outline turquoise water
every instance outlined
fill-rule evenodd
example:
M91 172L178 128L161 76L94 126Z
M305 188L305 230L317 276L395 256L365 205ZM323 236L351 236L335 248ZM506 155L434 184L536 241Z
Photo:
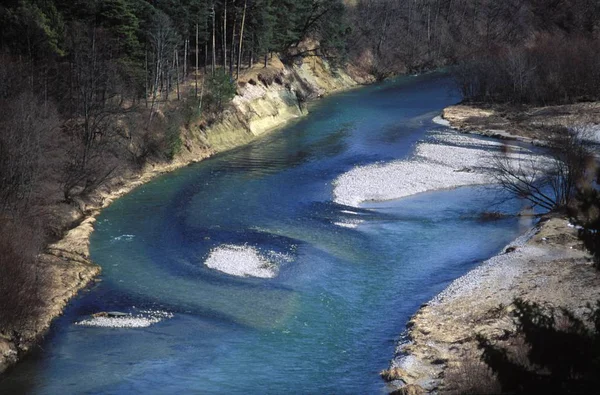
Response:
M395 343L411 314L453 280L496 252L522 231L515 217L492 222L479 221L479 214L487 210L517 212L518 202L497 203L496 191L486 188L469 188L422 194L396 201L368 204L357 210L332 203L332 180L356 165L407 157L418 140L427 138L427 131L441 128L430 121L442 108L460 100L445 76L436 74L402 79L329 97L312 106L310 116L251 144L154 180L114 203L99 218L91 242L92 259L103 267L102 281L76 299L56 323L44 344L0 382L0 392L27 392L45 394L88 393L384 393L386 388L378 375L394 354ZM203 263L211 249L224 244L249 245L265 253L279 253L287 257L275 279L237 278L205 268ZM93 312L110 310L136 312L145 308L173 313L173 317L145 329L92 328L73 325ZM336 224L358 218L364 221L354 230Z

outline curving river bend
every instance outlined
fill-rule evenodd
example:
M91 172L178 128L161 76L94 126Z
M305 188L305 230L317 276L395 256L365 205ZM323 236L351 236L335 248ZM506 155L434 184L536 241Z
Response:
M430 121L446 106L461 100L444 74L405 78L329 97L313 105L309 116L253 143L157 179L114 203L100 215L91 241L92 259L103 267L102 281L72 302L40 348L0 381L0 393L23 392L46 394L81 393L383 393L385 388L378 375L393 355L395 343L412 313L452 281L495 253L520 233L518 221L513 218L492 222L480 222L477 216L495 202L494 192L484 188L467 188L422 194L392 202L366 204L358 210L332 203L332 180L354 166L410 156L414 142L426 137L427 131L441 128ZM279 275L273 279L237 278L206 268L203 264L212 248L228 244L252 246L281 263ZM127 311L158 310L173 313L173 317L143 329L93 328L73 324L96 311ZM517 203L505 203L494 210L517 211Z

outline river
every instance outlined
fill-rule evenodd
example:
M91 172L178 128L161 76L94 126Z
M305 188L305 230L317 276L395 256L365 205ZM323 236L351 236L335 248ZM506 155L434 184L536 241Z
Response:
M332 180L354 166L409 157L416 142L427 137L427 131L442 128L431 121L443 108L460 100L447 77L438 73L416 77L408 77L331 96L311 105L310 115L244 147L236 149L156 179L115 202L100 215L91 242L91 258L103 267L102 281L75 299L53 326L45 342L0 382L0 393L23 392L45 394L84 393L385 393L385 386L378 374L393 356L395 345L411 314L452 281L497 252L522 231L515 217L490 222L480 221L480 214L494 205L496 211L517 212L517 202L498 203L493 189L474 187L420 194L396 201L364 204L359 210L332 203ZM279 265L279 275L272 279L234 277L205 267L204 263L212 249L225 245L248 246ZM167 312L173 316L146 328L98 328L74 324L99 311L119 311L137 314L147 310Z

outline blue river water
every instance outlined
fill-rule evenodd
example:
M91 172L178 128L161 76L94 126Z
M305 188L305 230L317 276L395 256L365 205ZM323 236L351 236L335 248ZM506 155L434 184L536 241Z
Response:
M458 277L497 252L522 231L515 216L491 222L480 221L480 213L489 210L517 213L519 202L497 202L495 190L479 187L426 193L391 202L371 203L354 210L332 202L332 181L353 166L408 157L417 141L439 127L431 121L444 107L461 100L448 78L440 73L400 79L335 95L312 104L308 116L248 145L156 179L115 202L100 215L91 242L92 259L103 267L102 281L75 299L54 325L45 342L0 382L0 392L52 394L77 393L125 394L130 393L386 393L378 372L386 367L409 317L425 302ZM238 278L209 269L203 264L212 248L225 244L248 245L266 254L287 257L274 279ZM146 309L170 312L173 317L146 328L97 328L74 325L96 311L135 312ZM359 216L363 222L356 228L338 226Z

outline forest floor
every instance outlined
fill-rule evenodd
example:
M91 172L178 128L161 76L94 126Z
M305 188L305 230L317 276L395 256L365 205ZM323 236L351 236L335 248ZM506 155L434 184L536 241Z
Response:
M482 335L509 350L515 358L526 358L526 347L522 338L517 332L513 316L515 298L538 303L545 307L565 308L580 316L586 311L588 303L594 305L600 298L600 274L592 264L591 258L577 237L577 229L566 218L558 216L545 216L530 232L511 243L499 254L457 280L415 314L407 326L406 341L400 344L390 370L383 372L392 390L400 388L399 393L498 393L501 387L482 360L476 337ZM600 103L586 103L566 106L526 109L514 109L459 105L446 108L442 114L452 127L462 132L538 144L542 144L549 126L584 127L593 131L600 118Z

